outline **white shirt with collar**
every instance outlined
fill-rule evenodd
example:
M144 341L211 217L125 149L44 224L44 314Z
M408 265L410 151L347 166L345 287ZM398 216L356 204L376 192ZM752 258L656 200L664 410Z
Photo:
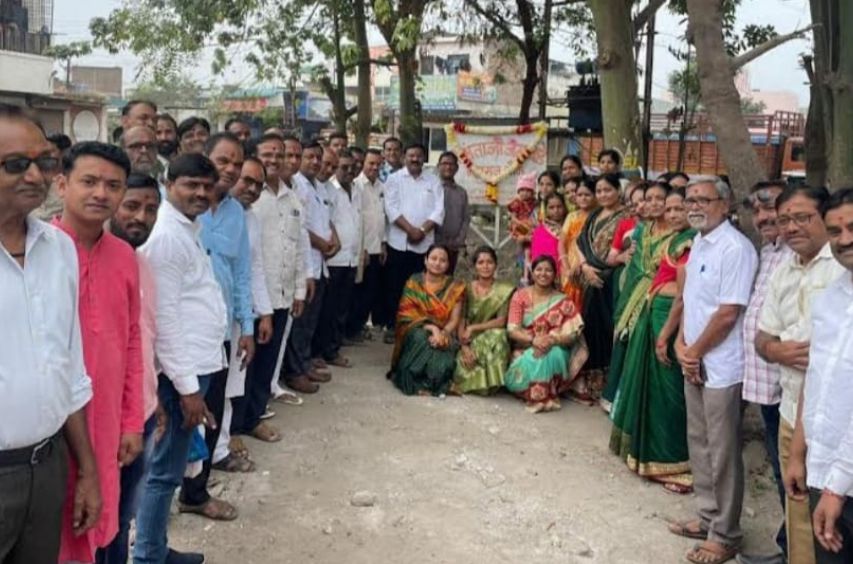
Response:
M337 179L333 178L330 182L329 196L332 212L332 222L341 244L341 249L334 256L327 259L327 265L331 267L357 267L360 260L359 256L362 236L361 232L362 226L362 197L361 190L353 183L350 188L349 194L343 189Z
M305 257L307 253L308 241L307 232L304 228L304 214L302 206L295 191L280 180L277 191L266 185L251 210L259 219L266 285L273 310L291 308L294 299L303 301L306 296L306 280L307 276Z
M840 495L853 496L853 295L853 278L850 271L846 272L813 299L811 313L811 337L809 364L805 379L803 413L803 422L807 447L807 485L812 488L829 490Z
M252 290L253 308L257 316L271 315L273 311L266 282L262 239L260 221L252 209L245 209L246 224L249 240L251 257Z
M84 366L78 308L78 262L75 246L71 239L59 230L31 216L26 219L25 263L23 268L0 244L0 308L4 320L0 328L0 451L26 447L36 444L56 434L64 425L67 417L84 407L92 396L92 386Z
M689 347L698 340L714 313L723 305L737 305L746 307L749 301L758 262L757 254L751 242L726 220L707 235L697 234L686 267L686 279L683 293L684 305L684 340ZM743 379L745 353L742 335L744 315L741 311L734 327L718 345L707 353L702 359L706 375L705 386L709 388L724 388L740 383Z
M382 245L386 240L386 232L387 224L384 206L384 185L378 178L373 184L362 172L353 182L354 187L359 191L361 199L362 233L362 248L372 255L376 255L382 253Z
M385 186L385 210L388 221L387 244L398 251L408 251L424 254L434 241L435 230L430 231L419 243L411 243L405 232L393 222L402 216L415 228L420 228L428 219L440 226L444 218L444 190L438 177L431 173L423 172L415 179L405 167L388 176Z
M203 248L199 236L201 225L182 214L167 199L160 207L157 220L149 238L138 251L146 258L153 274L156 290L156 323L155 354L161 370L172 382L178 392L183 395L199 392L198 376L214 373L227 366L223 345L223 337L228 329L226 307L221 290L214 276L210 258Z
M325 183L310 180L301 173L297 173L293 178L294 187L305 212L305 229L328 241L332 238L330 204ZM309 277L316 279L323 277L329 277L323 254L320 250L310 247L307 254L309 270Z
M760 330L783 341L811 341L811 304L816 294L825 288L845 272L843 266L835 260L828 242L813 260L804 266L798 254L793 254L778 267L769 280L767 296L762 307L758 326ZM782 397L780 405L780 415L792 428L796 421L797 404L805 373L794 368L780 365L780 381L782 389Z

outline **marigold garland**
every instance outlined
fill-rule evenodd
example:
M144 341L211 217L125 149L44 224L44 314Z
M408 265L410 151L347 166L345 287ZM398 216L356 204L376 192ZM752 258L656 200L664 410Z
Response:
M449 147L471 173L486 184L485 197L493 203L498 204L498 186L502 181L518 171L527 159L531 156L542 139L547 134L548 126L545 121L532 124L527 124L516 126L472 126L459 122L454 122L445 126ZM457 134L467 134L480 135L518 135L532 133L536 134L532 142L520 150L515 158L495 175L491 176L475 165L467 149L460 149Z

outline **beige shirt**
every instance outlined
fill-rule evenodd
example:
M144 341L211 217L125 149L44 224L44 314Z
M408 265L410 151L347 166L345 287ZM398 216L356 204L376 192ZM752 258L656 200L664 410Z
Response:
M371 255L377 255L381 253L383 244L386 240L386 219L384 205L384 185L379 179L373 184L363 173L354 180L354 187L360 192L361 202L362 234L362 247Z
M759 323L760 330L783 341L811 341L811 305L816 293L824 289L844 273L844 268L835 260L827 243L813 260L806 265L802 265L799 255L794 255L780 265L772 275L768 287L768 294L762 307ZM792 427L796 420L797 403L804 376L803 372L787 366L780 366L780 381L782 389L782 398L780 406L780 415Z

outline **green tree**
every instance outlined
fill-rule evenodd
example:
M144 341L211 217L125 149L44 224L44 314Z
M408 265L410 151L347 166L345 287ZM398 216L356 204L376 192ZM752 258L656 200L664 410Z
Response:
M52 45L46 48L43 52L44 55L52 57L62 64L65 70L65 80L66 88L71 88L71 65L73 60L91 53L92 49L91 43L87 41L76 41L66 44L56 45Z
M765 26L748 26L740 36L732 36L727 32L733 21L733 10L738 4L739 0L686 0L684 7L688 16L688 38L695 47L702 100L714 128L718 147L737 195L742 196L755 183L766 178L767 174L754 149L744 120L740 97L734 85L734 77L742 66L786 41L802 35L807 30L800 30L784 35L778 35L772 28Z
M422 114L418 104L415 90L418 74L417 47L423 36L424 19L429 9L437 8L435 0L371 0L375 21L397 64L400 89L399 111L400 117L399 135L404 144L422 141Z
M157 81L195 62L206 47L214 47L212 71L219 74L238 56L254 70L256 79L285 85L294 94L301 77L301 72L313 59L310 45L314 44L322 54L335 61L335 72L330 76L328 72L315 73L333 103L333 119L338 127L346 130L346 118L356 111L346 106L344 80L347 70L342 63L347 49L343 39L356 40L359 58L363 58L367 48L363 0L207 0L202 10L193 0L138 0L114 11L108 17L91 20L90 28L96 44L113 52L126 48L141 57L140 73ZM356 65L361 73L367 73L367 82L360 79L360 100L370 107L369 65L365 67ZM362 84L369 85L365 97Z

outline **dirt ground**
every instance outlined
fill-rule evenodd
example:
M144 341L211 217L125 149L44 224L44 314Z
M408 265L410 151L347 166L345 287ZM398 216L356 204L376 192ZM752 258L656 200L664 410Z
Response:
M566 402L560 412L531 415L511 396L434 399L402 396L384 377L391 347L376 343L346 350L356 367L334 371L334 380L298 407L275 404L277 415L271 422L283 431L284 441L272 445L246 440L259 471L249 475L214 474L221 481L214 492L237 505L242 515L232 523L215 523L196 516L173 515L169 543L180 550L202 550L211 564L322 563L334 564L435 563L589 563L680 563L693 542L667 533L666 520L692 516L695 498L667 493L659 486L639 479L608 451L610 424L601 410ZM743 521L747 550L772 550L772 533L781 516L760 439L760 424L755 413L749 413L745 454L749 476Z

